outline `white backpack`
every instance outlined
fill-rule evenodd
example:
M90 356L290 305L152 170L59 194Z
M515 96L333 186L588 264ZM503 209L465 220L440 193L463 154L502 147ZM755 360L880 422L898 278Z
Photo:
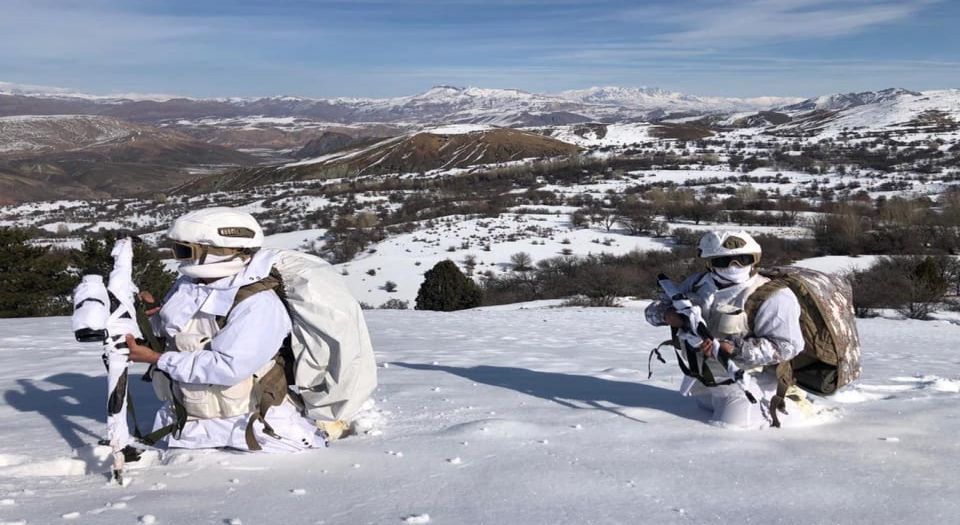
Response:
M294 378L291 388L303 402L305 415L316 420L349 420L355 415L377 386L376 365L372 346L361 308L343 282L342 278L329 263L315 256L291 250L278 250L273 266L282 279L283 291L281 295L290 313L293 327L291 341Z

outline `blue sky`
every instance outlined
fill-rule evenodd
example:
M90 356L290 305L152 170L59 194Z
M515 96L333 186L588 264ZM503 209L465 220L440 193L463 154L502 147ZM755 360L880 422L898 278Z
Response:
M131 92L213 96L298 95L320 97L345 96L397 96L418 93L438 84L510 88L546 93L599 85L654 86L701 95L742 96L778 95L796 96L897 87L915 89L960 88L960 2L953 0L692 0L652 1L574 0L64 0L0 0L0 81L65 87L98 94Z

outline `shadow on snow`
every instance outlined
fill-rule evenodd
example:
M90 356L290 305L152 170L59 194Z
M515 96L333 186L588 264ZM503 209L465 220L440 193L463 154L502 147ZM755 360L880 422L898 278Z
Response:
M685 418L703 422L707 420L708 414L698 409L693 400L682 398L677 391L641 383L609 380L591 376L539 371L521 368L493 366L457 367L412 363L394 362L390 364L410 369L447 372L475 382L512 390L550 401L572 409L604 410L635 421L646 422L621 412L619 408L643 408L661 411Z
M4 401L19 412L35 412L47 418L53 427L74 450L97 442L104 436L106 420L107 382L105 375L93 376L77 373L60 373L41 380L21 379L17 381L19 388L7 390L4 394ZM129 382L130 394L134 402L141 430L148 432L160 403L154 395L151 385L140 380L139 374L131 373Z

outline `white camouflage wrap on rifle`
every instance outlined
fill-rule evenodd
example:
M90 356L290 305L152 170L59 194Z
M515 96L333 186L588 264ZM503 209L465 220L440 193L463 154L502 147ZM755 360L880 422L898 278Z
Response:
M126 334L130 334L137 338L143 338L137 323L134 302L138 289L132 280L133 258L132 239L128 237L117 241L111 253L114 260L114 265L109 277L107 288L116 304L111 310L106 326L108 336L105 341L103 358L107 368L108 390L107 436L112 449L114 462L113 471L115 480L122 482L121 476L124 465L124 456L123 449L132 442L127 421L127 395L129 356L129 351L125 343Z

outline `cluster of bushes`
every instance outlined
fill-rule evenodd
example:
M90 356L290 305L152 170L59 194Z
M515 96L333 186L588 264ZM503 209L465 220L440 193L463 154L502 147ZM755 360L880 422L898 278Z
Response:
M893 309L910 319L925 319L935 310L946 306L948 295L957 295L960 290L960 265L955 258L944 256L902 256L881 258L870 268L852 273L851 277L854 294L854 305L858 317L869 317L875 315L879 309Z
M634 252L619 256L603 254L584 257L557 257L539 261L526 271L515 272L498 276L489 276L482 279L483 303L489 305L546 299L566 298L579 296L584 303L593 306L614 306L617 298L627 296L651 298L656 295L656 276L662 272L678 279L702 268L702 262L692 255L679 252L652 251L648 252Z
M812 222L814 236L818 244L826 254L854 255L863 254L905 254L922 255L955 254L960 253L960 193L950 193L943 197L939 208L934 208L931 202L923 199L913 200L898 198L879 200L872 205L849 203L837 205Z

